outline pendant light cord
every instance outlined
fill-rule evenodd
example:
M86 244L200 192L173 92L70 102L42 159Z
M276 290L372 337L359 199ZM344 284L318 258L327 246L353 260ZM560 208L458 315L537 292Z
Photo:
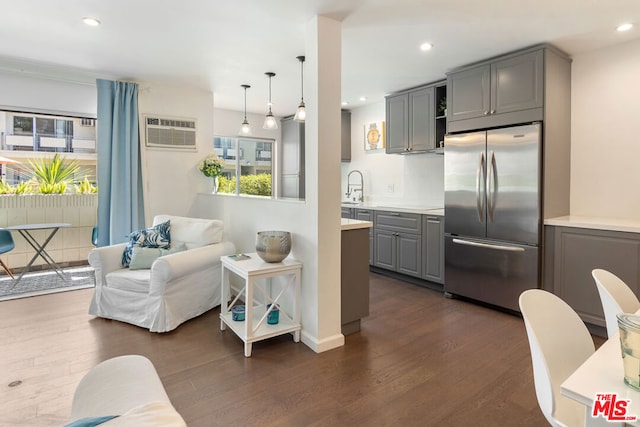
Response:
M304 99L303 93L304 87L304 74L303 70L304 64L304 59L303 59L299 62L301 62L301 100L303 103Z

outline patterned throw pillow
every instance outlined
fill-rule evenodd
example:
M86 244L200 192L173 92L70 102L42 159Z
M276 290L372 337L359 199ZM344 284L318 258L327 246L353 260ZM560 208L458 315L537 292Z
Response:
M135 246L140 247L157 248L168 249L170 246L170 220L153 227L132 232L129 236L130 240L125 249L122 256L122 267L128 267L131 259L132 249Z

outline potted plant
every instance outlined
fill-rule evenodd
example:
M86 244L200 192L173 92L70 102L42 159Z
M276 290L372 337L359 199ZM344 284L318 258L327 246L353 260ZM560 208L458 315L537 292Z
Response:
M438 107L438 115L445 116L446 116L447 108L447 99L446 97L442 97L439 102Z
M218 157L215 153L213 153L206 156L199 164L198 169L207 177L212 178L213 182L213 188L212 193L215 194L218 192L219 180L218 176L220 176L224 166L223 160Z

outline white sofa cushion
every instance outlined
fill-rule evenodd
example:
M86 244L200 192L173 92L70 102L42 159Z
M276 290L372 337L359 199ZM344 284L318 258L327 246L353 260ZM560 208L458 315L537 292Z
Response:
M223 221L219 220L184 217L168 215L155 215L153 222L154 225L162 223L170 219L171 229L170 233L172 246L179 243L184 243L188 249L191 249L221 242L223 238L223 234L224 226Z
M147 269L131 270L127 268L123 268L111 272L106 275L106 284L109 288L142 293L149 293L151 269Z

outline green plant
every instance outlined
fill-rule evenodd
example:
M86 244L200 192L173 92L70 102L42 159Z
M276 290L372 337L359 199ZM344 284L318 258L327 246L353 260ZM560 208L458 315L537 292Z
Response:
M438 114L444 114L445 111L447 107L447 99L448 98L444 97L442 99L441 97L438 107Z
M12 188L12 192L15 194L27 194L32 192L32 182L30 181L21 181L13 187Z
M75 174L79 171L80 167L76 160L67 161L56 152L52 158L48 159L42 158L34 161L30 160L31 172L39 185L39 191L44 194L59 193L65 193L68 182L71 182Z
M272 188L271 184L272 180L271 174L263 173L262 174L250 175L242 175L240 178L240 193L245 195L272 196ZM218 191L222 193L235 193L236 189L236 177L229 179L223 176L219 176L219 187Z
M0 180L0 194L11 194L12 192L12 187L3 180Z
M199 164L198 168L205 176L210 177L215 177L220 175L224 165L223 161L214 153L205 157Z
M90 182L86 176L85 176L84 180L74 186L77 194L90 194L97 193L98 189L97 187Z

